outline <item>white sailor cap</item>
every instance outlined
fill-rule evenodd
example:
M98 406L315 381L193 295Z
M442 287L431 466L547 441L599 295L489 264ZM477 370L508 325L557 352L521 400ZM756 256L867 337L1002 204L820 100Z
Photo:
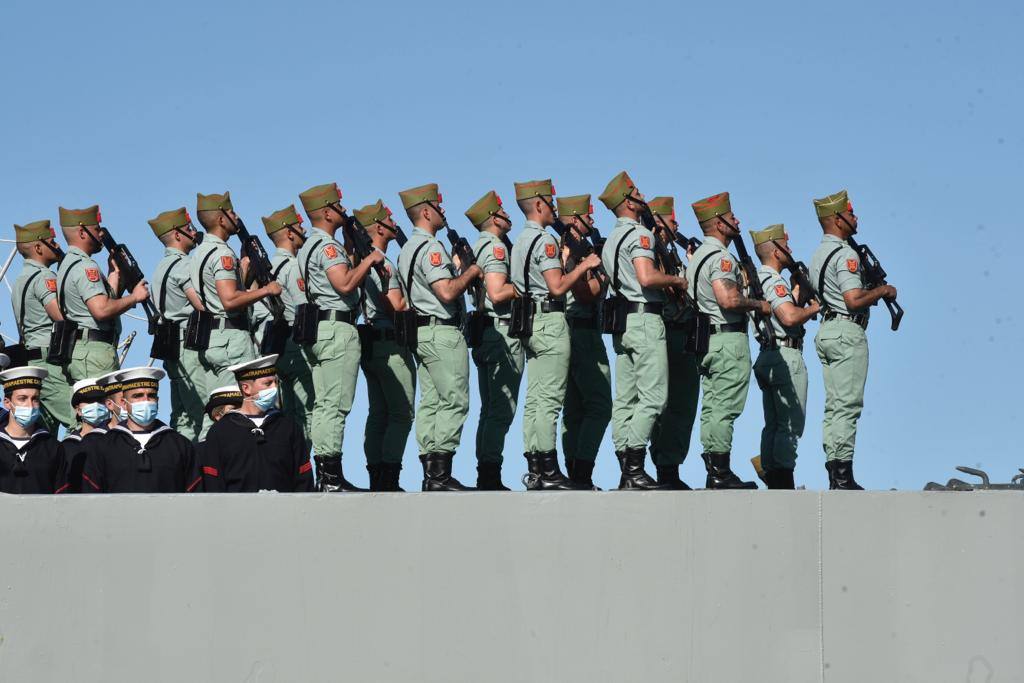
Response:
M164 370L158 368L148 367L139 367L120 370L119 377L122 391L127 391L131 389L144 388L158 388L159 382L166 374Z
M117 370L112 372L99 376L96 381L103 388L108 396L121 391L121 384L120 380L121 370Z
M0 373L0 382L3 386L5 394L9 394L16 389L27 388L41 389L42 385L42 380L47 377L49 373L46 369L32 366L20 366L22 367L10 368Z
M210 392L204 411L208 414L215 408L222 405L241 406L243 401L243 397L241 392L237 385L229 385L217 388Z
M250 361L234 365L227 368L227 370L233 373L238 382L247 381L264 377L273 376L277 374L276 363L278 356L276 353Z
M102 402L106 395L106 388L100 384L98 378L86 378L77 382L72 386L71 401L72 408L76 406L80 403Z

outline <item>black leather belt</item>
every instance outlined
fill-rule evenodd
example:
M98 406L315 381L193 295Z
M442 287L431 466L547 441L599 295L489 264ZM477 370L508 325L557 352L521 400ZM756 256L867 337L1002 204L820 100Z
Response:
M43 350L39 348L35 348L31 349L27 349L25 357L27 361L40 360L43 358Z
M113 330L103 331L92 329L79 328L75 335L76 340L83 340L107 343L112 345L115 341L115 333Z
M686 321L664 320L666 330L670 330L693 331L695 328L695 319L691 319Z
M354 324L358 317L358 311L321 310L318 314L318 321L331 321L342 322L350 324Z
M586 329L595 330L599 329L598 320L594 317L583 318L579 317L567 317L567 323L571 329Z
M214 318L210 327L211 330L221 329L230 330L244 330L249 331L249 327L245 318Z
M834 312L830 312L823 315L823 321L828 321L836 319L851 321L866 330L868 321L868 316L865 314L855 314L851 315Z
M626 310L628 314L639 313L649 313L658 315L662 314L664 307L663 303L649 303L629 302L626 306Z
M417 327L422 327L432 325L459 326L459 322L457 318L446 319L433 316L417 316Z
M776 338L775 343L776 347L787 347L802 351L804 346L804 342L803 338L787 337L782 338ZM765 350L772 347L761 345L761 350Z
M499 326L503 326L507 327L510 323L510 319L506 318L493 318L488 316L483 318L482 326L484 329Z
M560 312L564 312L566 309L566 305L565 301L551 300L543 300L539 302L539 309L541 313Z
M395 341L395 330L391 328L370 328L371 334L374 341Z
M710 334L729 332L741 332L746 333L748 328L746 320L737 322L722 324L710 324Z

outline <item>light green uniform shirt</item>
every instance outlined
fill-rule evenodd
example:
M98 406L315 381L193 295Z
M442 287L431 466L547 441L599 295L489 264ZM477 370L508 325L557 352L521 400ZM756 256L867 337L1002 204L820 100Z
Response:
M644 288L639 284L633 260L637 258L645 258L655 262L653 233L638 222L629 218L619 217L603 248L601 257L610 279L615 279L615 259L616 247L620 244L618 259L618 287L617 292L630 302L643 303L663 303L665 299L664 291L660 289Z
M382 300L391 289L402 289L397 269L382 250L374 248L384 255L384 265L387 276L386 280L382 280L381 276L375 268L370 270L365 281L365 297L363 309L364 319L375 327L382 329L393 329L393 322L389 308L382 305Z
M482 231L473 247L473 251L478 264L486 275L490 273L499 273L508 276L510 272L511 254L507 244L498 236L488 231ZM496 306L487 295L483 282L478 285L484 290L482 310L491 318L506 318L510 316L511 302L507 301Z
M186 297L186 292L194 289L191 282L189 257L181 250L167 247L164 251L164 256L158 265L150 284L152 288L152 299L165 320L173 322L185 321L194 310ZM166 292L164 292L163 285L165 276L167 277Z
M527 221L513 246L511 257L511 271L513 285L521 295L525 295L526 289L524 277L524 267L529 253L529 262L528 275L530 287L530 297L536 301L547 299L564 300L564 296L558 298L550 297L548 287L543 275L546 270L562 269L558 241L537 222Z
M863 273L859 257L856 252L848 243L833 235L826 234L812 258L809 270L813 286L817 289L821 280L821 273L827 257L835 251L836 253L829 259L824 277L824 291L819 292L819 296L827 307L838 313L845 314L868 314L868 309L849 311L843 298L843 293L855 289L864 288Z
M295 309L296 305L306 303L305 295L302 288L305 284L300 282L296 256L284 249L277 248L271 258L271 270L282 289L281 299L285 307L284 316L289 324L294 323ZM262 323L270 317L270 311L261 299L252 305L250 318L252 330L261 330Z
M25 260L22 270L13 285L11 299L16 324L20 330L24 344L31 348L46 348L49 344L52 325L52 321L45 310L45 306L56 297L57 282L54 273L46 266L33 260ZM23 299L24 301L24 316L21 315Z
M696 292L694 297L701 312L708 315L711 324L729 324L743 321L746 317L744 313L724 310L719 305L713 291L712 282L716 280L728 280L740 287L739 262L727 249L721 241L713 237L706 237L701 245L689 259L686 274L692 296ZM700 272L696 272L699 266Z
M300 273L303 278L304 285L314 303L322 309L347 312L359 309L360 287L347 294L342 294L335 289L328 279L327 271L334 267L343 265L351 268L352 264L347 253L341 244L326 232L314 227L298 252L297 257Z
M234 280L238 288L242 289L238 260L230 246L213 234L207 233L202 243L194 251L190 260L190 283L203 302L208 312L219 318L229 317L216 290L216 280Z
M758 270L758 275L765 297L774 312L786 302L795 304L789 283L785 280L779 272L768 266L762 265ZM804 334L804 329L802 325L791 327L785 327L781 324L776 315L772 315L771 321L773 332L776 338L788 337L801 338Z
M435 282L445 279L454 279L456 275L452 261L443 245L438 239L419 227L414 227L408 240L399 255L398 265L403 287L409 282L409 273L412 272L412 286L406 294L410 307L416 310L421 315L429 315L448 319L460 316L465 309L464 297L461 296L451 303L445 304L434 293L430 285ZM415 254L415 263L412 262Z
M99 321L93 318L85 302L94 296L101 295L111 296L106 280L96 262L87 254L77 247L70 247L65 257L61 262L57 272L58 296L60 292L60 282L65 281L62 305L66 318L78 324L80 328L106 332L115 329L115 321L111 320Z

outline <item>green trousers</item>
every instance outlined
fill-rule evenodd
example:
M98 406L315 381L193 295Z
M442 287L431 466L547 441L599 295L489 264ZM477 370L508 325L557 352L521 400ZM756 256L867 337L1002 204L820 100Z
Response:
M227 370L229 366L256 359L255 348L251 334L246 330L220 329L211 331L208 349L197 352L200 365L197 375L201 377L201 385L205 400L205 394L219 387L237 384L234 374ZM213 422L208 416L204 415L199 440L204 439Z
M615 383L615 395L612 412L613 442L616 451L635 448L646 448L656 421L667 403L667 359L665 325L660 315L649 313L635 313L627 316L627 327L625 333L613 336L613 345L616 356Z
M119 368L115 345L103 342L80 339L74 345L71 359L66 368L66 378L70 386L85 378L95 378L114 371Z
M557 436L558 422L567 387L570 351L569 332L564 313L560 312L543 313L538 310L533 319L533 333L523 344L526 358L527 390L523 413L523 447L525 452L548 452L557 450Z
M282 411L297 423L308 441L310 437L310 428L314 399L312 370L301 346L288 338L284 351L277 362Z
M363 349L361 364L367 384L369 408L365 427L364 450L368 466L383 462L401 463L407 440L413 424L416 376L412 354L405 348L390 340L374 340L369 349Z
M342 455L344 434L348 414L351 410L357 383L361 349L356 326L338 321L320 321L318 326L317 341L303 350L311 368L314 398L310 429L312 448L315 455L332 457Z
M724 332L711 335L709 343L709 351L699 360L702 376L701 442L705 453L731 453L734 423L742 412L747 399L751 368L751 363L748 337L745 332Z
M469 409L469 359L464 337L460 329L454 326L429 324L418 329L418 342L415 354L418 364L417 373L420 390L420 399L416 412L416 438L422 454L436 452L454 453L459 445L461 434Z
M71 385L66 377L64 368L46 362L45 358L47 349L42 348L42 359L30 361L29 365L48 370L47 378L43 379L40 393L41 413L42 420L53 437L57 438L59 428L62 424L69 432L78 421L76 414L70 403L71 393Z
M219 386L205 387L205 375L197 351L186 349L182 342L179 349L179 358L175 361L165 361L164 366L170 385L171 406L170 425L173 429L190 440L195 440L201 431L204 417L204 408L208 393Z
M668 371L668 395L665 408L655 425L651 442L652 459L656 465L669 466L678 466L682 464L689 450L694 422L696 418L700 387L700 373L696 356L685 351L687 332L680 329L666 329L666 340Z
M523 346L519 340L507 336L508 326L501 323L484 330L483 339L480 345L472 350L472 357L476 367L481 404L476 435L476 455L479 462L502 463L505 438L515 415L524 365L524 355Z
M564 402L561 438L565 459L594 461L612 414L611 373L605 345L600 329L570 328L570 353L568 379Z
M822 363L825 392L825 405L823 427L823 446L827 460L849 460L853 459L858 421L862 411L869 360L867 337L864 330L853 322L838 319L822 322L815 339L818 356Z
M765 423L761 436L760 456L762 468L766 471L777 469L795 469L798 439L802 436L805 424L808 380L806 368L801 350L785 347L776 349L762 350L753 366L754 375L761 390Z

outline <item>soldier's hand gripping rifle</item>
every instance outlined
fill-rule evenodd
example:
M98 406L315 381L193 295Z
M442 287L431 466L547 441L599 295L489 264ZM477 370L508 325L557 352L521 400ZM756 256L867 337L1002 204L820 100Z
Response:
M344 211L338 210L344 221L343 229L347 240L351 246L356 257L360 262L375 252L375 248L365 227L354 215L350 216ZM382 262L375 264L374 268L386 288L388 279L385 263Z
M242 219L238 216L234 220L224 211L225 216L237 229L237 233L242 246L241 255L249 259L249 276L256 281L260 287L265 287L271 282L276 280L270 259L258 237L249 233ZM275 321L284 320L285 306L279 294L266 297L262 300L270 312Z
M656 217L646 202L635 199L633 201L640 202L642 206L640 216L642 224L654 234L654 248L656 263L667 275L680 277L685 267L675 247L675 237L671 229ZM687 290L678 290L674 286L665 291L675 298L684 308L693 307L694 303ZM662 236L666 232L669 236L668 243Z
M821 299L811 281L808 268L802 261L797 261L793 258L791 253L781 247L776 241L771 241L780 253L784 254L784 261L783 265L791 274L790 282L794 288L799 287L800 295L796 302L799 307L805 307L812 299L821 304Z
M121 284L126 291L131 291L141 282L145 281L145 276L136 260L126 245L115 241L107 228L103 228L101 240L103 247L107 250L122 278ZM142 304L148 323L148 331L150 335L154 333L159 317L159 313L151 299L147 298Z
M427 202L438 214L441 218L443 225L446 230L446 234L452 248L452 254L458 258L460 265L460 273L465 272L468 268L476 263L476 260L469 242L458 234L449 224L443 212L441 212L440 207L432 202Z
M847 243L857 252L864 270L864 277L868 290L887 284L887 274L869 247L865 244L858 244L852 236L847 238ZM891 318L891 330L897 331L905 311L895 299L882 298L889 311Z

